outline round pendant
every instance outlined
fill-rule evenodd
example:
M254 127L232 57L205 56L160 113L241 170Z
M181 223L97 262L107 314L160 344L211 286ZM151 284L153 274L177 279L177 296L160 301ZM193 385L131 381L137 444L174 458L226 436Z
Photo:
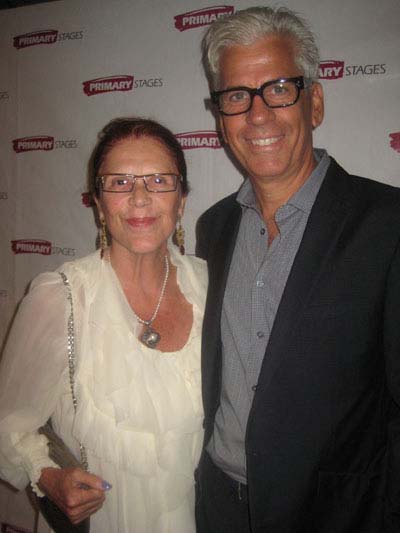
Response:
M161 337L160 334L148 326L144 331L141 336L140 339L146 346L152 349L154 349L160 340Z

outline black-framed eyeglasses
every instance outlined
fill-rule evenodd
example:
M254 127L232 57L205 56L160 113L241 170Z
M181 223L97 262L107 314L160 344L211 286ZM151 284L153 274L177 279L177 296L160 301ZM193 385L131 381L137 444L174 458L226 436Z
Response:
M116 173L111 173L96 177L97 181L101 186L103 192L124 193L129 193L133 191L135 183L137 179L142 179L147 191L153 193L163 193L176 191L177 189L178 182L182 180L181 176L171 173L159 173L144 175L136 175Z
M271 108L279 108L293 106L298 100L300 95L300 91L308 87L312 84L312 80L303 76L284 78L268 81L263 84L258 88L251 88L243 86L234 87L219 91L215 91L211 93L212 100L219 110L221 114L229 116L237 115L248 112L251 108L253 100L256 95L260 96L266 105Z

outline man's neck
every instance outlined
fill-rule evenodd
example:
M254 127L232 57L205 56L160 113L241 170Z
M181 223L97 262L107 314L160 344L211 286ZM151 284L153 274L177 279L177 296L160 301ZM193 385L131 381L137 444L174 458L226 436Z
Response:
M300 189L310 176L317 165L317 162L313 156L309 164L302 168L300 172L295 176L286 179L282 178L276 179L262 179L251 177L250 178L260 211L266 224L275 218L276 211L283 205Z

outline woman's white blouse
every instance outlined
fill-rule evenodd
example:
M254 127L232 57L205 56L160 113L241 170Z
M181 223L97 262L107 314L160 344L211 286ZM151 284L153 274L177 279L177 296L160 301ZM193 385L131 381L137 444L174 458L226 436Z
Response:
M22 302L9 336L0 371L0 477L22 490L30 481L40 495L36 483L44 466L55 466L48 456L47 439L36 432L51 416L54 429L79 458L79 441L85 445L88 454L89 470L114 485L107 495L105 506L91 518L91 532L194 533L194 473L203 443L200 362L200 342L207 283L206 263L197 258L179 255L175 247L170 246L171 262L176 265L178 285L193 309L193 326L187 343L180 351L165 353L148 348L138 341L139 327L110 263L100 259L99 252L59 267L69 279L73 294L75 329L77 415L73 410L68 373L67 336L67 321L70 311L66 289L58 272L41 274L33 282L29 292Z

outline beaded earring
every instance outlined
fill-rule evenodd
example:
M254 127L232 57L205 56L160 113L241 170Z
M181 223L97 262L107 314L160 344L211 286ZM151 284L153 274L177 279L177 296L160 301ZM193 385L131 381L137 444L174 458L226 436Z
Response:
M101 218L100 221L101 227L99 231L99 238L101 253L101 258L103 259L106 248L107 249L108 245L108 241L106 225L104 218Z
M184 247L185 242L184 238L185 236L185 232L182 226L181 221L181 217L179 217L178 222L178 224L175 230L174 241L174 242L178 247L182 256L183 255L185 254L185 245Z

